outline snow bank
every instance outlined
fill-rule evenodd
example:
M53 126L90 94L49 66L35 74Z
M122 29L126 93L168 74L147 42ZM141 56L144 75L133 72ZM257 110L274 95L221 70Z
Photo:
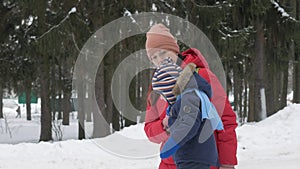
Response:
M298 165L294 165L300 160L300 142L299 144L300 136L299 132L300 126L300 113L300 105L292 104L270 117L260 122L256 123L245 124L237 129L237 133L239 142L238 149L238 154L240 165L238 168L246 169L255 166L257 166L253 168L268 168L272 169L283 168L298 168ZM255 164L252 162L255 161Z
M160 145L151 143L148 141L143 130L143 124L137 124L107 137L99 139L85 140L70 140L59 142L50 143L46 142L37 143L5 144L0 144L0 169L38 169L42 168L49 169L55 168L56 169L80 169L84 168L95 169L157 169L160 160L158 154ZM245 124L237 129L238 141L238 155L239 165L235 168L240 169L251 169L255 168L272 169L280 169L285 168L294 169L299 168L300 154L299 132L300 128L300 104L291 104L274 115L260 122ZM148 152L148 154L138 154L141 152ZM133 158L135 155L141 158ZM0 132L0 138L2 137Z

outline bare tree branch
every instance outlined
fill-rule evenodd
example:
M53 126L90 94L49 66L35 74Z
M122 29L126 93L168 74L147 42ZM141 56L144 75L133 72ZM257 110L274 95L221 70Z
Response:
M41 37L36 38L37 41L42 38L53 30L57 28L69 18L70 14L71 14L76 12L76 8L74 7L72 8L71 9L65 17L66 18L64 18L56 25L55 25L52 27L47 31L40 36Z
M73 32L72 31L71 37L72 35L72 39L76 49L77 49L78 52L80 52L80 50L77 43L75 39L75 36Z

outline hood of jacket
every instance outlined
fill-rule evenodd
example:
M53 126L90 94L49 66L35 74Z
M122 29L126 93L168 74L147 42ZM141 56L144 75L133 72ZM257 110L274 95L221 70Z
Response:
M203 78L197 73L195 72L196 68L196 64L192 63L188 63L185 67L180 74L172 91L175 96L179 95L184 91L188 89L197 89L202 91L205 92L208 97L211 98L212 94L212 92L211 85Z
M192 62L193 63L197 66L195 67L205 68L209 69L209 66L206 60L202 54L198 49L194 48L191 48L181 53L182 57L183 57L183 61L181 66L184 68L187 64Z

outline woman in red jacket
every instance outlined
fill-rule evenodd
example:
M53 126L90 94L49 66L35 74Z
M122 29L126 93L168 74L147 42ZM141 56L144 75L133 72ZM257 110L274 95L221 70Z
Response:
M172 60L183 68L189 63L192 62L196 64L199 75L205 79L211 84L213 93L211 101L215 106L222 120L224 127L224 131L215 131L215 137L217 146L220 165L219 169L234 169L234 166L237 165L236 151L237 147L237 140L235 130L237 126L235 113L232 109L225 92L217 78L210 70L207 62L199 50L192 48L180 53L176 40L166 27L162 24L156 24L147 32L146 49L149 58L157 67L165 57L170 57ZM168 105L166 101L158 95L152 92L152 88L150 85L147 103L146 117L144 129L146 134L150 141L163 145L168 138L168 134L166 130L167 126L166 109ZM159 169L176 169L176 166L171 156L169 158L161 160L159 167Z

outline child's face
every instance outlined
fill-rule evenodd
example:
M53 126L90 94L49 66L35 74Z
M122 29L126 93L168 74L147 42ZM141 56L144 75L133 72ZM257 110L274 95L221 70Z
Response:
M157 67L159 67L159 66L163 60L166 56L167 51L165 50L162 50L158 51L151 56L150 58L152 63Z
M177 58L177 56L174 52L166 50L159 50L150 57L151 62L157 67L159 67L164 59L167 57L171 57L174 62L176 62Z

